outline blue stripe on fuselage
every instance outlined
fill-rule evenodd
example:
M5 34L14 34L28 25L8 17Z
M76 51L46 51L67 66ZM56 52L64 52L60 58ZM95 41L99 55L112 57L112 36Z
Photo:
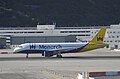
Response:
M78 52L86 46L88 45L88 43L83 46L72 50L71 50L63 52L60 53L74 53Z

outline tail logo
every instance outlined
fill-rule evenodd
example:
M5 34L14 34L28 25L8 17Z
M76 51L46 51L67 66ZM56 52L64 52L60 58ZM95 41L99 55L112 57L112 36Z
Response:
M97 37L97 41L103 41L103 37Z

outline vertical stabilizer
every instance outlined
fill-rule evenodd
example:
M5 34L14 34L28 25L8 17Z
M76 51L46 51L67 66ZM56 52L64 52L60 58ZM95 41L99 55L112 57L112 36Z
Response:
M89 43L102 44L104 43L104 39L106 31L106 28L101 28L100 30L93 38Z
M104 48L107 44L104 43L104 39L106 31L106 28L101 28L99 31L92 39L81 51L80 49L81 52L91 50L100 48Z

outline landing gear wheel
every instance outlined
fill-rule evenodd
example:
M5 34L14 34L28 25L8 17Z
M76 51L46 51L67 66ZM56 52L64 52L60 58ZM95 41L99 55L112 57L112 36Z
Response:
M28 58L28 54L27 52L26 58Z
M56 56L59 58L62 58L62 55L60 54Z

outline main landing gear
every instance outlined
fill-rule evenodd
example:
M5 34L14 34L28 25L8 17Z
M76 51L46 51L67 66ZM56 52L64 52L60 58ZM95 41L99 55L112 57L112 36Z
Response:
M61 54L57 54L58 59L59 58L62 58L62 55Z
M27 52L26 58L28 58L28 54Z

